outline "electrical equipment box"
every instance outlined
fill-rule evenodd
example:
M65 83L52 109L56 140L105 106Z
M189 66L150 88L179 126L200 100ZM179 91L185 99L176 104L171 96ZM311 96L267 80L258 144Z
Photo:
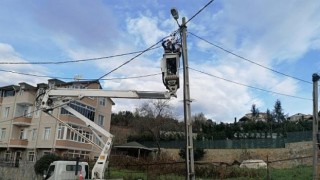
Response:
M161 63L161 67L162 75L163 82L166 87L171 95L176 97L176 92L179 87L179 61L180 63L179 53L165 53L163 56Z

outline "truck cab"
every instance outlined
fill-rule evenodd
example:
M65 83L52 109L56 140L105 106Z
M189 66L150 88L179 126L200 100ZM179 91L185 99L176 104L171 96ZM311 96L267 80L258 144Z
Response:
M47 171L44 176L44 179L47 180L74 180L79 179L80 174L82 175L83 179L89 179L89 166L87 162L79 162L78 167L76 167L76 161L55 161L51 163ZM78 172L76 174L76 168Z

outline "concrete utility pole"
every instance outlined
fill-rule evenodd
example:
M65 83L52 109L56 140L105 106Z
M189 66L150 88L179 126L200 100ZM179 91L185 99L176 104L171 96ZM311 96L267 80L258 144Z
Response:
M320 77L318 74L314 74L312 75L313 87L313 180L318 180L318 142L317 138L318 132L318 82L320 78Z
M186 179L189 180L195 180L194 156L193 141L192 125L191 118L191 105L190 107L191 101L190 96L189 75L188 65L187 44L187 40L186 33L187 31L186 20L184 16L182 19L182 23L183 24L179 25L181 34L182 42L182 50L183 66L184 86L183 90L184 98L183 103L184 101L184 117L185 127L186 149ZM178 12L174 7L172 10L171 8L171 13L174 18L177 22L179 24L177 20L178 20L179 17Z
M190 96L189 75L188 62L187 49L186 30L187 30L185 17L183 17L182 20L181 30L182 32L182 49L183 65L184 85L184 119L186 127L186 139L187 137L186 146L186 154L190 156L190 159L187 166L189 165L188 174L188 180L190 179L194 180L195 179L194 160L193 137L192 127L191 116L191 107L190 105L191 101ZM186 156L186 160L187 160L187 156Z

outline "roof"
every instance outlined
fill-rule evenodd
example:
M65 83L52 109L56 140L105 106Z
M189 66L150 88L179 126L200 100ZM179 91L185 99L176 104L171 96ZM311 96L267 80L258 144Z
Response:
M154 150L150 148L148 148L145 146L137 142L133 141L133 142L126 143L121 145L115 146L114 147L114 148L123 149L142 149L152 151Z
M20 86L14 85L10 85L1 87L0 86L0 90L16 90L20 89Z

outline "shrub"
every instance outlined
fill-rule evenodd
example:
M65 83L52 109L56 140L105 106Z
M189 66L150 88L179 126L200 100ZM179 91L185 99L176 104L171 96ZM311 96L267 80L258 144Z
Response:
M54 161L60 160L62 159L61 157L54 154L48 154L43 156L35 163L34 168L36 174L41 175L42 175L44 171L48 169L49 165Z
M203 157L205 153L204 149L200 148L195 148L194 151L194 160L197 161L199 160ZM185 153L185 148L181 149L180 148L179 155L182 159L185 159L186 151Z

